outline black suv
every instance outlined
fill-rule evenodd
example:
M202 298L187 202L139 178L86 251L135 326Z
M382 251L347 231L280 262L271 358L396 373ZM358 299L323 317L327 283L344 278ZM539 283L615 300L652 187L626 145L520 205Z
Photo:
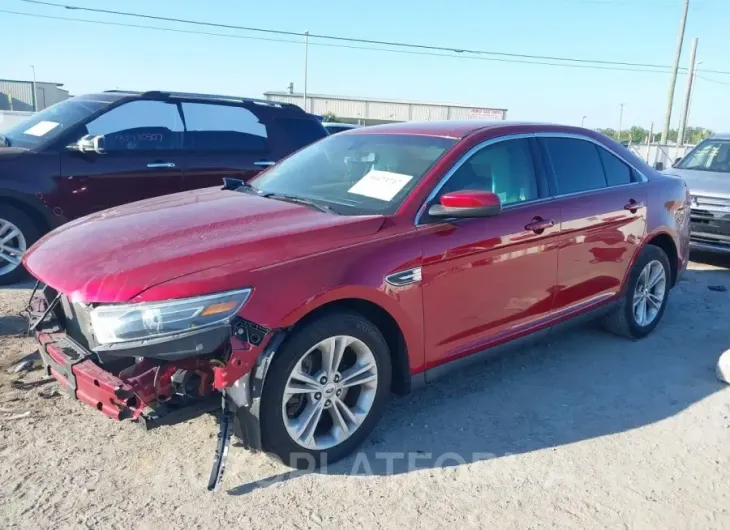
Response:
M47 108L0 135L0 284L11 284L23 277L22 254L44 233L69 220L121 204L185 190L220 185L224 176L247 180L289 154L328 135L318 119L294 105L238 97L153 91L147 92L109 91L75 97Z

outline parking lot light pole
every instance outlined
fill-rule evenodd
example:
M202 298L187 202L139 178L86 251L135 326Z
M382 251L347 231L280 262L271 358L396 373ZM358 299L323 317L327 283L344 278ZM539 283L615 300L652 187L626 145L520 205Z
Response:
M588 116L583 116L582 119L581 123L581 127L584 127L585 121L587 117Z

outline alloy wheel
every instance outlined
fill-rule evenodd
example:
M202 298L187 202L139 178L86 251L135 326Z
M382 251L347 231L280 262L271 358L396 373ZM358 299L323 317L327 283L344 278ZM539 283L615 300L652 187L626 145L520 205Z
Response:
M635 321L638 325L643 327L651 324L657 317L660 311L666 295L667 279L664 267L660 261L654 260L646 265L640 274L636 285L633 300L633 313Z
M324 450L339 445L350 437L357 430L368 415L375 400L378 384L378 370L375 358L369 347L362 341L351 336L337 335L322 340L300 357L288 377L282 400L282 410L284 425L291 439L299 445L309 450Z
M26 240L21 230L14 224L4 219L0 219L0 275L4 275L9 273L21 266L22 257L27 248Z

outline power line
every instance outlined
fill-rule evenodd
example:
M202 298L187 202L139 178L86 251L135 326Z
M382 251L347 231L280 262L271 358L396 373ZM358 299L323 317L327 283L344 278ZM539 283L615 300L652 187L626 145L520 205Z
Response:
M365 44L454 53L461 55L467 54L549 61L557 61L584 64L593 64L623 66L642 68L669 69L667 65L584 59L550 56L511 53L446 47L391 41L385 41L309 33L309 37L328 40ZM152 15L62 4L40 0L19 0L27 3L66 9L91 12L104 14L140 18L161 21L246 31L278 35L304 37L304 32L297 32L226 24ZM715 71L711 73L730 74L730 72L720 72Z
M558 63L532 60L509 59L497 57L465 56L422 51L382 48L367 46L356 46L344 44L320 43L309 43L313 46L384 52L415 55L442 57L453 59L460 59L551 66L574 68L647 73L668 73L668 67L664 70L654 70L585 64ZM154 26L150 26L116 22L56 16L22 12L0 9L0 13L4 13L29 17L121 27L179 33L220 37L285 43L301 45L303 41L288 39L281 39L266 37L230 34Z
M730 86L730 83L713 79L697 74L696 73L696 77L712 83L720 84L721 85Z

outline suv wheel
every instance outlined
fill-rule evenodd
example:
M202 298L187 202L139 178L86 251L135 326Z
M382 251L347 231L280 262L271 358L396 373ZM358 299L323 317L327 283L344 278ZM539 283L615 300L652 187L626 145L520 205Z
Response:
M24 253L40 236L40 232L30 217L20 210L12 206L0 205L0 285L6 285L14 283L24 278L26 274L21 262Z
M622 300L618 307L604 319L604 325L609 331L631 338L642 338L649 334L658 324L666 307L671 283L671 271L668 258L664 251L658 247L649 244L644 249L631 270Z
M381 415L390 386L391 372L389 349L381 333L371 322L356 313L343 312L328 315L311 322L296 332L275 355L264 385L261 408L262 441L265 450L275 455L289 466L309 469L337 461L351 453L369 435Z

